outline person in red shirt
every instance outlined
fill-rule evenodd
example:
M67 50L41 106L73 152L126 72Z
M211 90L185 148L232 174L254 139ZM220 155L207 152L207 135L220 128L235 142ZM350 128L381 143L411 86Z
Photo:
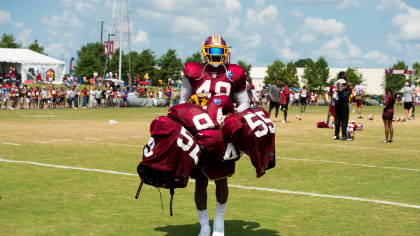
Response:
M9 96L10 94L10 99L9 99L11 104L9 104L12 109L15 108L15 95L16 93L14 88L12 88L11 90L10 88Z
M140 96L143 96L141 97L145 96L145 88L141 86L139 88L139 92Z
M33 97L32 96L33 101L34 109L39 109L39 103L40 91L38 86L37 88L35 88L33 92L34 92Z
M81 91L82 101L82 108L85 109L86 109L88 100L88 91L86 87L83 87L85 88Z
M390 88L386 88L386 95L385 100L383 105L384 109L383 108L382 118L384 123L385 131L385 139L382 143L392 143L393 141L393 126L392 126L394 111L395 97L392 93L392 91Z
M330 102L329 109L327 117L327 123L330 127L329 120L332 115L334 118L334 124L335 122L335 114L336 116L335 109L335 104L334 100L336 95L336 90L334 85L331 85L329 89L328 95L329 94L331 98Z
M150 98L154 98L154 92L151 88L148 93L148 97Z
M280 100L281 110L283 111L284 115L284 120L280 123L287 123L287 118L288 106L290 99L290 92L289 88L287 84L287 81L285 81L284 80L283 85L284 86L282 92L280 96Z

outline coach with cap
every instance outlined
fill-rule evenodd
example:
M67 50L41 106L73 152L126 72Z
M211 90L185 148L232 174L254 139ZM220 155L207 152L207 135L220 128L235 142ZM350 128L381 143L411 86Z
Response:
M346 73L343 71L341 71L338 76L339 77L336 83L337 93L335 99L336 118L335 121L335 135L332 139L337 140L341 138L339 136L340 126L342 130L342 135L341 140L353 140L349 137L347 137L347 128L349 117L349 97L352 90L351 83L347 83Z

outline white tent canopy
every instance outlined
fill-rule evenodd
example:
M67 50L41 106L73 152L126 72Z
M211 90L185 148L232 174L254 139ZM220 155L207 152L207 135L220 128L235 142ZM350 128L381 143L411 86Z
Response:
M12 66L15 68L17 74L21 74L22 82L26 80L33 80L32 72L40 71L43 69L46 71L52 69L54 73L54 83L62 83L62 79L64 74L65 62L56 59L33 51L28 49L20 49L4 48L0 48L0 73L9 73L9 67Z

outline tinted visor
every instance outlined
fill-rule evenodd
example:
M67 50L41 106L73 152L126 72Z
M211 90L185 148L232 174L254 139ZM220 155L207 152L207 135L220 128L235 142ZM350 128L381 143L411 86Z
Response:
M222 48L209 48L209 54L214 55L223 55L224 53L224 49Z

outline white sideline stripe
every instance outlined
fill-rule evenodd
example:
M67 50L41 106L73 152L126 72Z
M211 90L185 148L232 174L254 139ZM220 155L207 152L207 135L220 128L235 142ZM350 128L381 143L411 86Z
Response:
M114 139L118 139L125 140L129 138L125 137L121 137L109 136L109 138Z
M21 117L28 118L44 118L53 117L57 117L54 115L24 115Z
M44 141L30 141L33 143L46 144L48 144L48 142Z
M84 140L91 141L101 141L101 139L95 138L84 138Z
M67 142L72 140L69 139L52 139L49 141L56 142Z
M359 201L366 202L370 202L389 205L393 205L403 207L420 209L420 205L416 205L387 201L370 199L354 197L343 196L333 195L321 194L304 192L296 191L283 190L267 188L255 187L250 187L239 185L228 185L232 187L251 190L256 190L263 191L276 192L290 194L299 195L303 195L317 197L330 198L341 199Z
M7 142L2 142L2 144L6 145L10 145L19 146L22 144L13 143Z
M297 191L284 190L268 188L256 187L250 187L239 185L229 184L230 187L241 189L253 190L274 192L297 195L302 195L316 197L331 198L348 200L377 203L381 204L398 206L403 207L420 209L420 205L417 205L402 203L387 201L370 199L354 197L343 196L322 194L303 192ZM91 172L98 172L105 173L122 175L131 176L137 176L136 174L107 170L76 167L49 164L34 162L13 160L9 160L0 158L1 163L2 162L15 163L30 164L34 165L50 167L66 169L70 169L86 171Z
M36 162L23 161L13 160L4 159L0 158L0 160L1 162L18 163L35 165L40 166L50 167L66 169L70 169L86 171L93 172L98 172L105 173L123 175L134 176L138 176L134 174L133 174L115 171L98 169L94 169L79 167L75 167L59 165L49 164L42 163Z
M317 160L307 159L295 158L277 157L275 158L278 159L287 160L298 161L317 162L329 163L333 164L337 164L348 165L365 167L374 168L394 169L400 170L415 171L420 171L420 169L405 168L397 167L376 166L374 165L363 164L349 163L337 161L323 160Z

